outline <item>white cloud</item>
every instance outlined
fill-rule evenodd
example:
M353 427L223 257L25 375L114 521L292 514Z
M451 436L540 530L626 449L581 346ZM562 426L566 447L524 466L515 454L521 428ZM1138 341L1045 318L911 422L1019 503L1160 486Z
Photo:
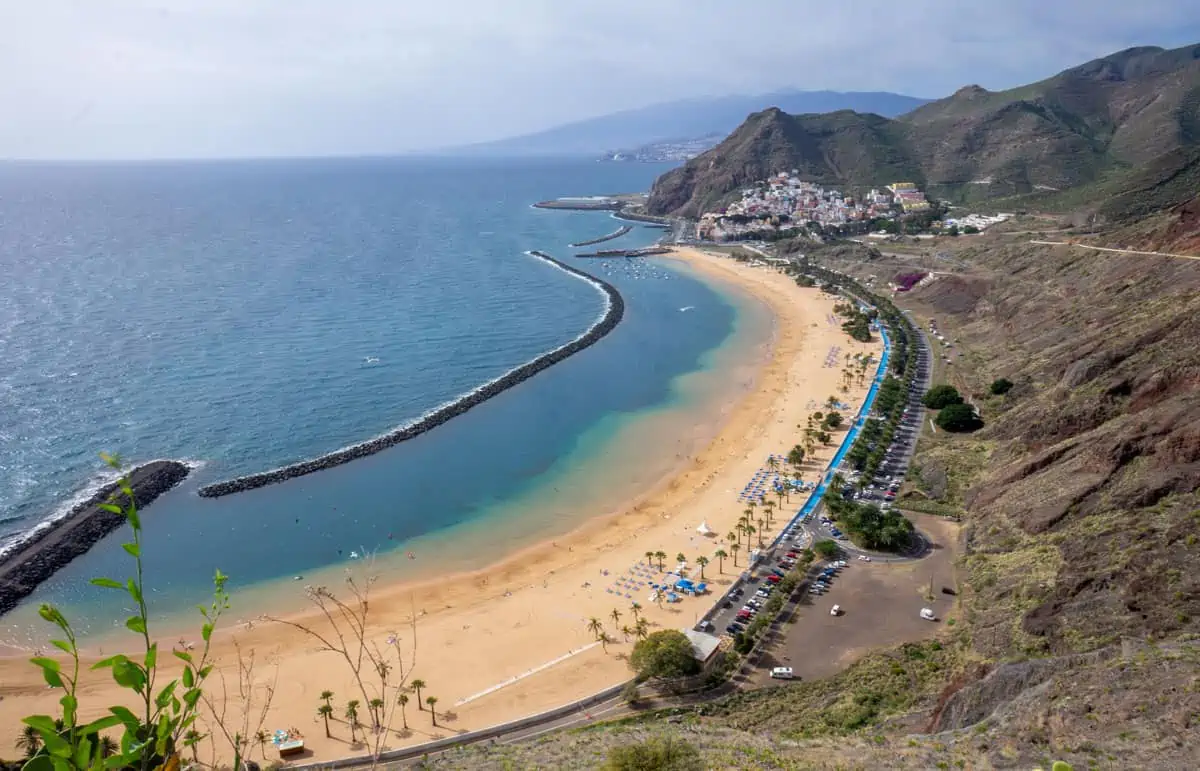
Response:
M383 153L492 138L647 103L708 94L767 91L782 87L847 90L888 90L937 97L971 81L997 89L1046 76L1066 66L1134 44L1180 45L1200 39L1200 0L1053 0L976 0L964 3L868 0L821 4L796 0L608 0L604 3L569 0L445 0L439 3L395 0L42 0L6 3L0 10L0 101L7 119L0 124L0 157L115 157Z

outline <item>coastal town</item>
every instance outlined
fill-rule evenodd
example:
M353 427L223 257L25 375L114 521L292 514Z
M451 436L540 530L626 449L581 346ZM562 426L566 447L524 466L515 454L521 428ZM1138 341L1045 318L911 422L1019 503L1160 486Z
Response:
M797 169L781 172L740 191L741 197L714 211L703 213L695 225L696 238L702 241L730 241L779 237L831 230L849 230L885 237L898 231L898 226L923 214L936 214L935 205L914 182L900 181L856 195L801 179ZM971 214L960 219L929 217L925 227L954 234L980 232L989 226L1010 218L1009 213L990 216Z

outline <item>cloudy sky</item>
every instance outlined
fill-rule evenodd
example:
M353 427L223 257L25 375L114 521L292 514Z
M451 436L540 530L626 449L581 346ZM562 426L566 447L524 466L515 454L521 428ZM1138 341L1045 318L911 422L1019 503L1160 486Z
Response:
M693 96L766 92L777 89L887 90L928 97L942 96L969 82L997 89L1035 80L1088 59L1134 45L1177 46L1200 42L1200 0L744 0L107 0L6 0L0 11L0 158L214 157L393 153L498 138L621 109Z

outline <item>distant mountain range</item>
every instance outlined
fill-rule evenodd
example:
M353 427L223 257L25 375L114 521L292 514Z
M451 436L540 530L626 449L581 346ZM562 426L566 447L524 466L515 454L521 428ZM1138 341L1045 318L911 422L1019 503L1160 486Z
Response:
M622 150L634 151L646 145L665 142L684 142L712 135L724 136L735 129L750 114L773 106L792 113L818 113L847 109L889 116L895 116L913 110L929 100L885 92L848 92L787 90L763 94L691 99L657 104L579 121L527 135L452 149L457 154L502 156L561 155L600 156Z
M1068 70L1034 84L995 93L969 85L949 97L928 103L894 119L849 110L795 116L775 107L753 114L720 144L657 180L649 202L650 212L693 216L715 207L745 186L779 171L798 169L803 177L827 184L869 186L903 180L917 183L935 195L960 200L1054 192L1091 184L1111 195L1140 172L1135 185L1152 188L1168 204L1178 203L1187 185L1169 184L1184 169L1194 169L1193 154L1200 149L1200 44L1172 50L1150 47L1129 49ZM1159 168L1166 186L1145 177L1145 170Z

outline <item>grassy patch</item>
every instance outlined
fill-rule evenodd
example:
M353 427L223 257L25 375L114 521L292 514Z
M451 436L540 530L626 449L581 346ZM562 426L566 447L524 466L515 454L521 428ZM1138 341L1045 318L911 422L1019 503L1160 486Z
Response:
M874 727L890 717L910 711L924 698L936 693L953 667L955 655L937 640L918 644L907 644L887 652L871 654L838 675L823 680L798 683L785 687L738 693L714 703L697 708L697 713L705 717L705 722L742 730L776 731L784 739L807 739L826 736L844 736Z

